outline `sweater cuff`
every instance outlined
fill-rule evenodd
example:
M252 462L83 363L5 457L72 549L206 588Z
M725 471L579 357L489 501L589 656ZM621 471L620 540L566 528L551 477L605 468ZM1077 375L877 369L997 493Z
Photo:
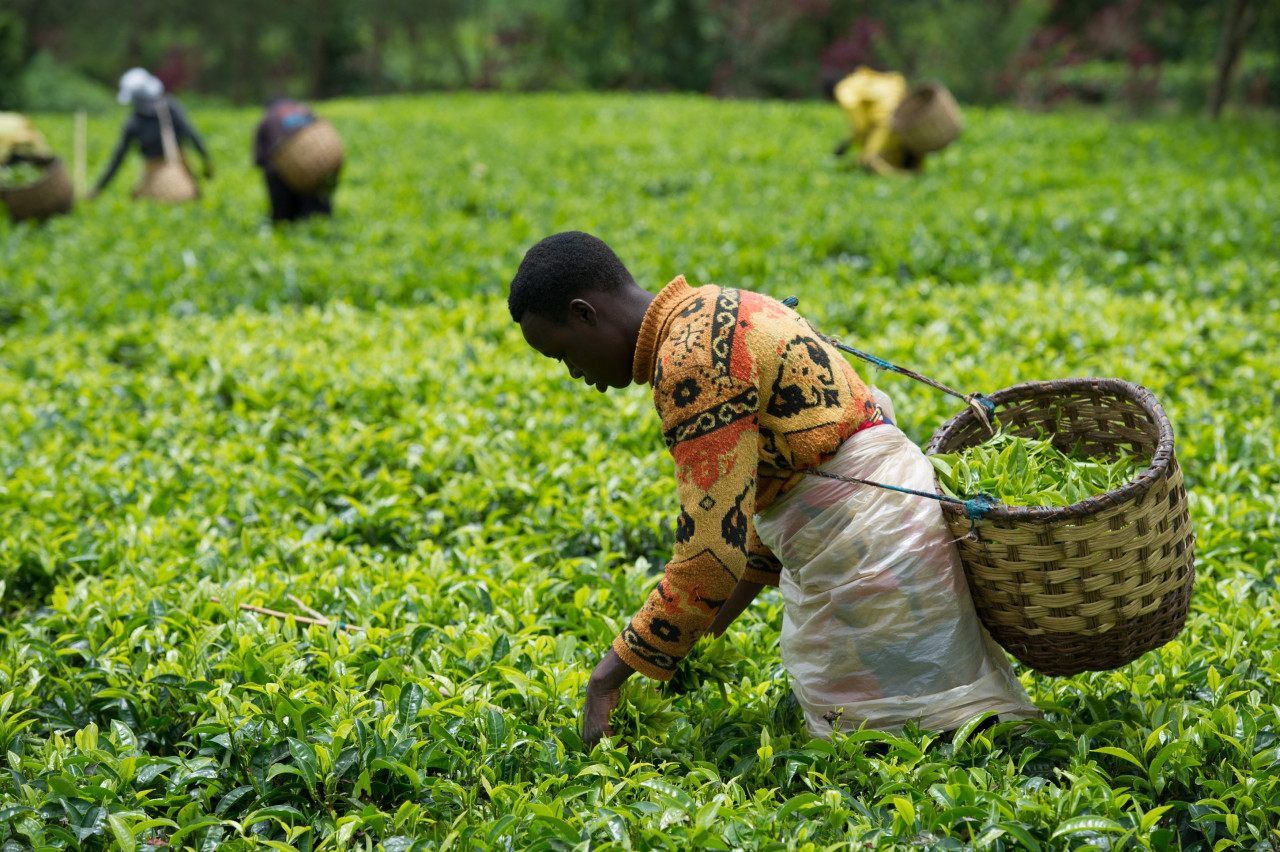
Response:
M752 582L775 588L780 586L780 573L776 571L770 571L754 567L747 567L744 571L741 580Z
M674 676L674 671L660 668L636 655L620 636L615 638L612 644L613 649L623 661L641 674L652 679L660 681L668 681Z
M783 566L773 553L769 551L759 539L753 528L745 567L741 579L771 587L778 587L780 583L780 576Z

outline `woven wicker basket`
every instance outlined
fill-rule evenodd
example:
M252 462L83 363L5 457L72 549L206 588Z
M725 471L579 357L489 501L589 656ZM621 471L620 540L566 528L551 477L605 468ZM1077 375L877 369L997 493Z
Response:
M31 220L42 221L52 216L71 212L74 200L74 192L71 180L61 159L54 157L47 162L43 173L39 179L25 186L0 188L0 197L6 206L13 221Z
M199 189L184 160L165 160L155 159L147 161L146 169L133 193L134 199L145 199L174 204L188 202L199 197Z
M891 129L907 149L917 154L925 154L943 149L960 136L964 125L958 105L948 89L941 82L931 81L916 85L898 106L891 119Z
M958 538L961 557L979 617L995 639L1022 663L1044 674L1058 676L1117 668L1176 637L1186 620L1194 576L1194 537L1182 475L1174 453L1174 438L1167 415L1148 389L1116 379L1085 378L1020 384L991 394L1001 426L1015 434L1033 437L1042 432L1066 451L1081 443L1088 454L1114 456L1119 447L1150 461L1149 466L1131 484L1067 507L996 507L973 528L962 507L942 503L949 526ZM926 453L949 453L980 443L990 435L971 409L949 420L931 437Z
M343 150L340 138L335 128L327 121L320 119L305 126L282 142L271 156L272 164L284 182L296 192L309 195L332 189L343 163Z

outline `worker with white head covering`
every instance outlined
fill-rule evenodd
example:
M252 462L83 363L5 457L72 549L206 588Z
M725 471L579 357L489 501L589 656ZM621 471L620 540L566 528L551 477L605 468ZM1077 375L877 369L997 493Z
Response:
M124 73L120 79L118 100L122 105L133 105L133 112L126 121L119 141L109 164L90 195L98 195L112 180L130 146L136 141L146 161L146 168L142 178L134 191L134 197L147 197L150 178L156 174L165 161L162 127L163 116L166 111L180 151L183 141L189 141L203 158L205 178L211 178L213 171L212 159L203 141L175 97L166 94L163 82L143 68L135 67ZM181 159L185 166L185 155Z
M153 100L160 97L164 92L164 87L162 81L141 67L135 67L126 72L121 78L119 85L118 102L123 105L127 105L137 100Z

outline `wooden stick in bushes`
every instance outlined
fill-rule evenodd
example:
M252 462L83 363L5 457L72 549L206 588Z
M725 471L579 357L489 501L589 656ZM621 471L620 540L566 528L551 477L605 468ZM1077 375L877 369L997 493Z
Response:
M363 632L365 628L359 625L354 625L343 622L335 623L326 617L315 618L277 611L245 603L239 603L239 609L280 619L293 618L297 623L306 624L312 624L324 627L334 626L352 632ZM211 602L222 603L218 598L210 598Z

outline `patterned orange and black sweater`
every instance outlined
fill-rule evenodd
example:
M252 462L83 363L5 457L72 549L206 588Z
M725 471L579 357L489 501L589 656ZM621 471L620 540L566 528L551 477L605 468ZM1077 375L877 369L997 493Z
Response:
M672 559L666 567L665 576L612 646L625 662L649 677L665 681L707 627L740 578L776 587L782 566L755 534L752 518L808 470L831 458L845 438L882 418L873 397L850 364L799 315L772 298L750 292L712 286L691 288L680 275L656 295L644 318L632 365L636 383L651 383L666 443L675 460L680 508Z

